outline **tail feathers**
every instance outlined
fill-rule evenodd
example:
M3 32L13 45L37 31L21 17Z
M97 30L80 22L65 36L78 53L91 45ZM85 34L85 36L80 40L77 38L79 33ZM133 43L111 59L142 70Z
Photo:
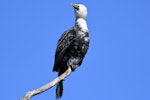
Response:
M61 81L57 84L56 91L56 99L60 99L62 97L63 91L63 81Z

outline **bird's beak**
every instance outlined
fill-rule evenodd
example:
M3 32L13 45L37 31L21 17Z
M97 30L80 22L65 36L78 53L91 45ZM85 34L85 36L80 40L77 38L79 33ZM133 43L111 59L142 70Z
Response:
M75 9L79 10L79 6L76 4L71 4Z

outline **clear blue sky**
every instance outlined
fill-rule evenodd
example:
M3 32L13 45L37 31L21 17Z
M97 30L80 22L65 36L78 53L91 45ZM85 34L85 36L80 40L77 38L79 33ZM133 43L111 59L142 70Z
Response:
M64 81L64 94L61 100L150 100L150 0L84 0L48 0L1 0L0 3L0 80L1 78L0 87L0 100L16 100L24 95L27 91L35 89L47 83L56 77L57 73L52 72L54 61L54 56L57 42L63 32L73 26L75 18L73 8L69 5L72 3L82 3L87 6L89 11L87 19L91 39L90 48L81 66ZM39 95L32 98L31 100L55 100L55 86L53 88Z

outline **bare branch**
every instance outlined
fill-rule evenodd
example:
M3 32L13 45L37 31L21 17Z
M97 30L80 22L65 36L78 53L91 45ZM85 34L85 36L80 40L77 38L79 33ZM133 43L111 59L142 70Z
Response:
M28 100L32 97L45 91L51 88L62 80L64 79L71 74L72 71L70 67L68 67L68 68L63 74L56 78L54 80L47 84L37 89L27 92L24 97L19 100Z

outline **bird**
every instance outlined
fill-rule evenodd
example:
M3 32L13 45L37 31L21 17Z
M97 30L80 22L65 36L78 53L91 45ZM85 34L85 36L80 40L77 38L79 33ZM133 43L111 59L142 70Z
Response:
M77 4L73 3L71 4L74 9L76 19L75 20L75 25L71 28L63 33L58 41L56 50L55 54L55 58L53 70L54 71L58 72L58 76L59 76L65 72L68 68L69 67L71 67L72 71L75 71L76 68L81 65L86 53L87 53L89 47L89 43L90 41L88 29L86 21L87 13L87 8L86 6L82 4ZM56 91L56 99L60 99L62 97L63 91L63 80L58 83L57 82Z

